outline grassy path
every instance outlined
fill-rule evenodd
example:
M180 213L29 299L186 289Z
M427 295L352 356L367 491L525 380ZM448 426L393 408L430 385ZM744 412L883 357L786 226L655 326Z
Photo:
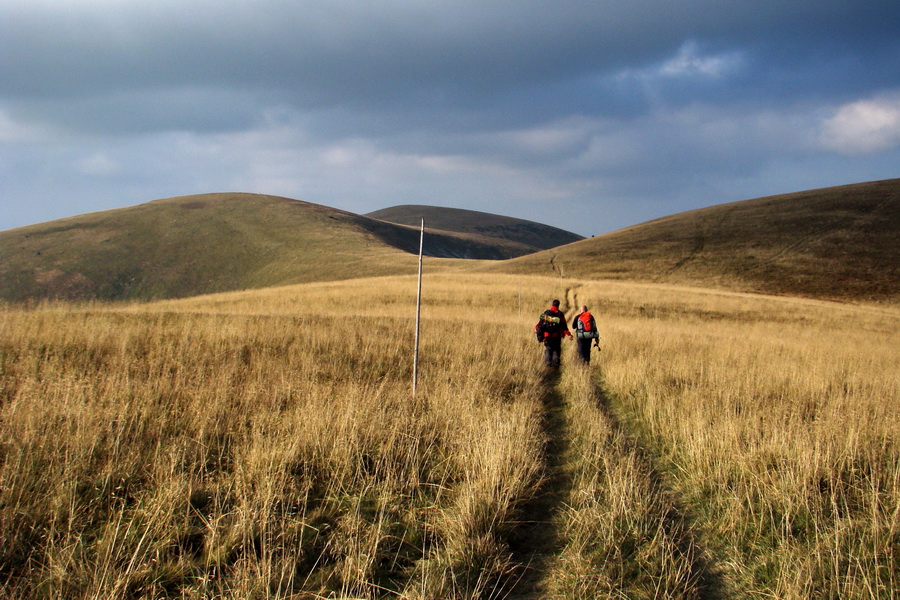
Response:
M547 597L546 581L551 568L561 549L562 542L557 521L558 514L571 492L571 480L569 471L565 467L565 458L568 453L568 438L564 399L559 389L560 373L556 371L548 371L545 376L547 392L544 398L544 410L542 427L546 440L544 448L545 470L544 478L535 497L523 507L515 530L509 540L513 563L521 566L515 576L515 585L508 599L513 600L529 600Z
M597 401L597 408L609 424L614 436L622 440L623 459L636 461L640 467L641 473L648 483L648 505L659 519L659 526L665 537L674 543L674 549L685 561L685 565L688 569L687 580L690 584L686 598L697 598L701 600L718 600L726 597L724 582L708 550L702 546L693 530L690 517L686 514L678 497L667 484L665 478L654 466L646 451L640 446L611 409L611 401L600 383L593 383Z
M551 598L677 598L707 600L725 598L722 583L673 494L646 455L611 410L599 380L592 378L591 371L573 366L548 375L543 428L548 439L545 449L546 476L536 497L523 507L516 531L509 537L514 563L521 565L515 584L505 599L520 600Z

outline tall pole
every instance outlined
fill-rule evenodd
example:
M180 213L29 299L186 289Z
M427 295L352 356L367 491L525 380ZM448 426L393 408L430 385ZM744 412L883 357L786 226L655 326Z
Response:
M422 282L423 260L424 224L424 216L421 221L420 240L419 258L418 267L418 284L417 299L415 333L413 379L413 395L416 395L417 385L419 342L421 304Z

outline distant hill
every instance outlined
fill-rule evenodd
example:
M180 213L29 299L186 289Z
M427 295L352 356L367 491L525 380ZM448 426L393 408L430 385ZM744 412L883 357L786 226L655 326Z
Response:
M490 238L502 239L528 246L533 251L553 248L584 239L582 236L554 227L531 221L476 211L432 206L410 205L401 205L369 213L365 216L393 223L419 227L424 216L426 228L486 236Z
M851 300L900 300L900 178L747 200L673 215L559 248L522 257L483 268L516 273L552 274L578 278L607 278L663 282L769 293Z
M82 299L142 299L183 297L206 293L284 284L415 272L415 258L419 245L419 229L386 222L314 204L273 196L234 193L197 195L160 200L132 207L95 213L0 232L0 300L17 301L45 298ZM426 231L426 254L432 257L502 259L530 252L530 247L506 240L494 240L475 234Z
M541 245L566 243L566 237L550 233L551 228L531 222L470 211L429 207L397 207L365 216L286 198L253 194L209 194L172 198L0 232L0 300L25 301L46 298L75 299L149 299L184 297L213 292L415 272L420 218L426 216L426 254L433 257L433 268L483 270L594 279L620 279L847 300L900 301L900 178L755 199L682 213L593 238L534 252ZM437 260L445 258L495 259L486 263ZM390 221L412 221L413 227Z

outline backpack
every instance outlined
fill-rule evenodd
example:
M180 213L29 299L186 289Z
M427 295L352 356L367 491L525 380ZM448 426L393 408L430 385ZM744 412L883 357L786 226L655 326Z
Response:
M594 319L589 312L585 312L578 315L575 320L576 330L576 338L581 339L588 339L599 338L599 334L596 330Z
M538 341L542 341L546 337L552 337L561 332L563 328L560 313L555 313L547 309L541 316L539 321L535 326L535 331Z

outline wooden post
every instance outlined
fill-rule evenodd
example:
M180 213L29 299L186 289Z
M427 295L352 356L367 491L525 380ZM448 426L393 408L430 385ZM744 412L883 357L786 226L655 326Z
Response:
M414 357L413 376L413 395L415 395L417 390L418 359L419 349L420 316L421 310L422 277L423 265L424 220L424 216L421 221L420 240L419 258L418 269L418 284L416 313L415 332Z

